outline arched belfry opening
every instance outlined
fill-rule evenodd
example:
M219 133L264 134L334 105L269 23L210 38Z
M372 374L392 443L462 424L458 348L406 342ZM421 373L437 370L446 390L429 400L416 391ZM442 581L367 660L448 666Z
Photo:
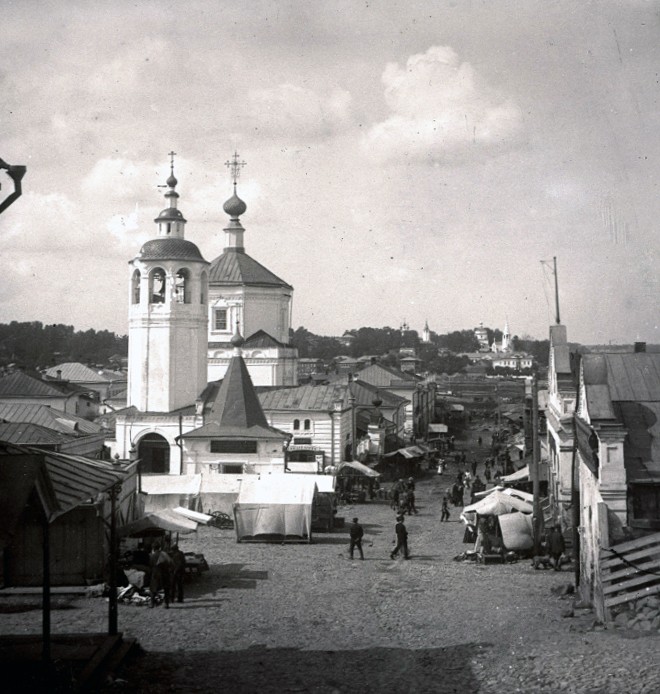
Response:
M132 299L131 299L133 304L140 304L140 291L141 275L140 271L136 269L133 274L132 277L131 293Z
M190 272L187 268L182 268L177 271L175 278L175 299L177 303L183 303L187 304L191 303L191 283Z
M161 268L155 268L150 272L149 279L149 289L150 303L154 304L157 303L165 303L166 291L166 272Z
M137 447L138 457L140 460L140 471L145 474L154 473L166 474L170 472L170 445L166 439L161 435L156 433L145 434L139 441Z

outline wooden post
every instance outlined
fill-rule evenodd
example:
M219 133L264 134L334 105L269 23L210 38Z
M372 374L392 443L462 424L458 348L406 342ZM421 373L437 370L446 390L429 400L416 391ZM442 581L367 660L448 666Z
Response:
M540 542L541 519L539 471L540 460L539 451L538 428L538 387L537 376L535 373L532 378L532 449L533 453L532 458L532 468L531 472L533 487L533 531L534 553L538 555Z
M50 556L49 521L44 508L43 512L42 527L43 532L42 536L43 540L42 554L43 568L42 609L42 661L44 666L49 667L51 658L51 616L50 612L51 608L50 599Z
M121 488L121 482L118 482L110 488L108 493L111 507L109 550L109 589L110 593L109 598L109 614L108 631L109 635L116 635L118 631L117 600L117 572L118 568L117 557L116 509L116 504Z

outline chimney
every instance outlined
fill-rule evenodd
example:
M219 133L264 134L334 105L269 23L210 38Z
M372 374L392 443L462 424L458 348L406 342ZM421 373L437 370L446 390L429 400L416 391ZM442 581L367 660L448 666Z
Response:
M645 353L646 351L646 342L635 342L634 345L634 352L637 353Z
M61 380L62 376L62 372L59 368L56 372L57 376L57 380Z

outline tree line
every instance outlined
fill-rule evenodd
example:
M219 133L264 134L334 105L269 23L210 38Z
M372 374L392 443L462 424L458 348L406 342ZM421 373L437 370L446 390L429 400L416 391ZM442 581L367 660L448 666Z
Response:
M97 330L76 331L72 325L56 324L45 325L39 321L25 322L12 321L8 324L0 324L0 366L5 367L12 363L19 367L32 370L45 369L63 362L77 362L102 366L110 366L110 358L116 355L124 358L128 352L128 338L106 330Z

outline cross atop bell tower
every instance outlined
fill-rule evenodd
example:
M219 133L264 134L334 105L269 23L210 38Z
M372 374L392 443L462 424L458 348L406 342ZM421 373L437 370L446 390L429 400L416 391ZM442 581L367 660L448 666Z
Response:
M231 159L225 162L225 166L229 168L230 174L234 187L237 185L237 180L240 178L241 168L247 165L245 161L239 161L239 156L235 150L235 152Z

